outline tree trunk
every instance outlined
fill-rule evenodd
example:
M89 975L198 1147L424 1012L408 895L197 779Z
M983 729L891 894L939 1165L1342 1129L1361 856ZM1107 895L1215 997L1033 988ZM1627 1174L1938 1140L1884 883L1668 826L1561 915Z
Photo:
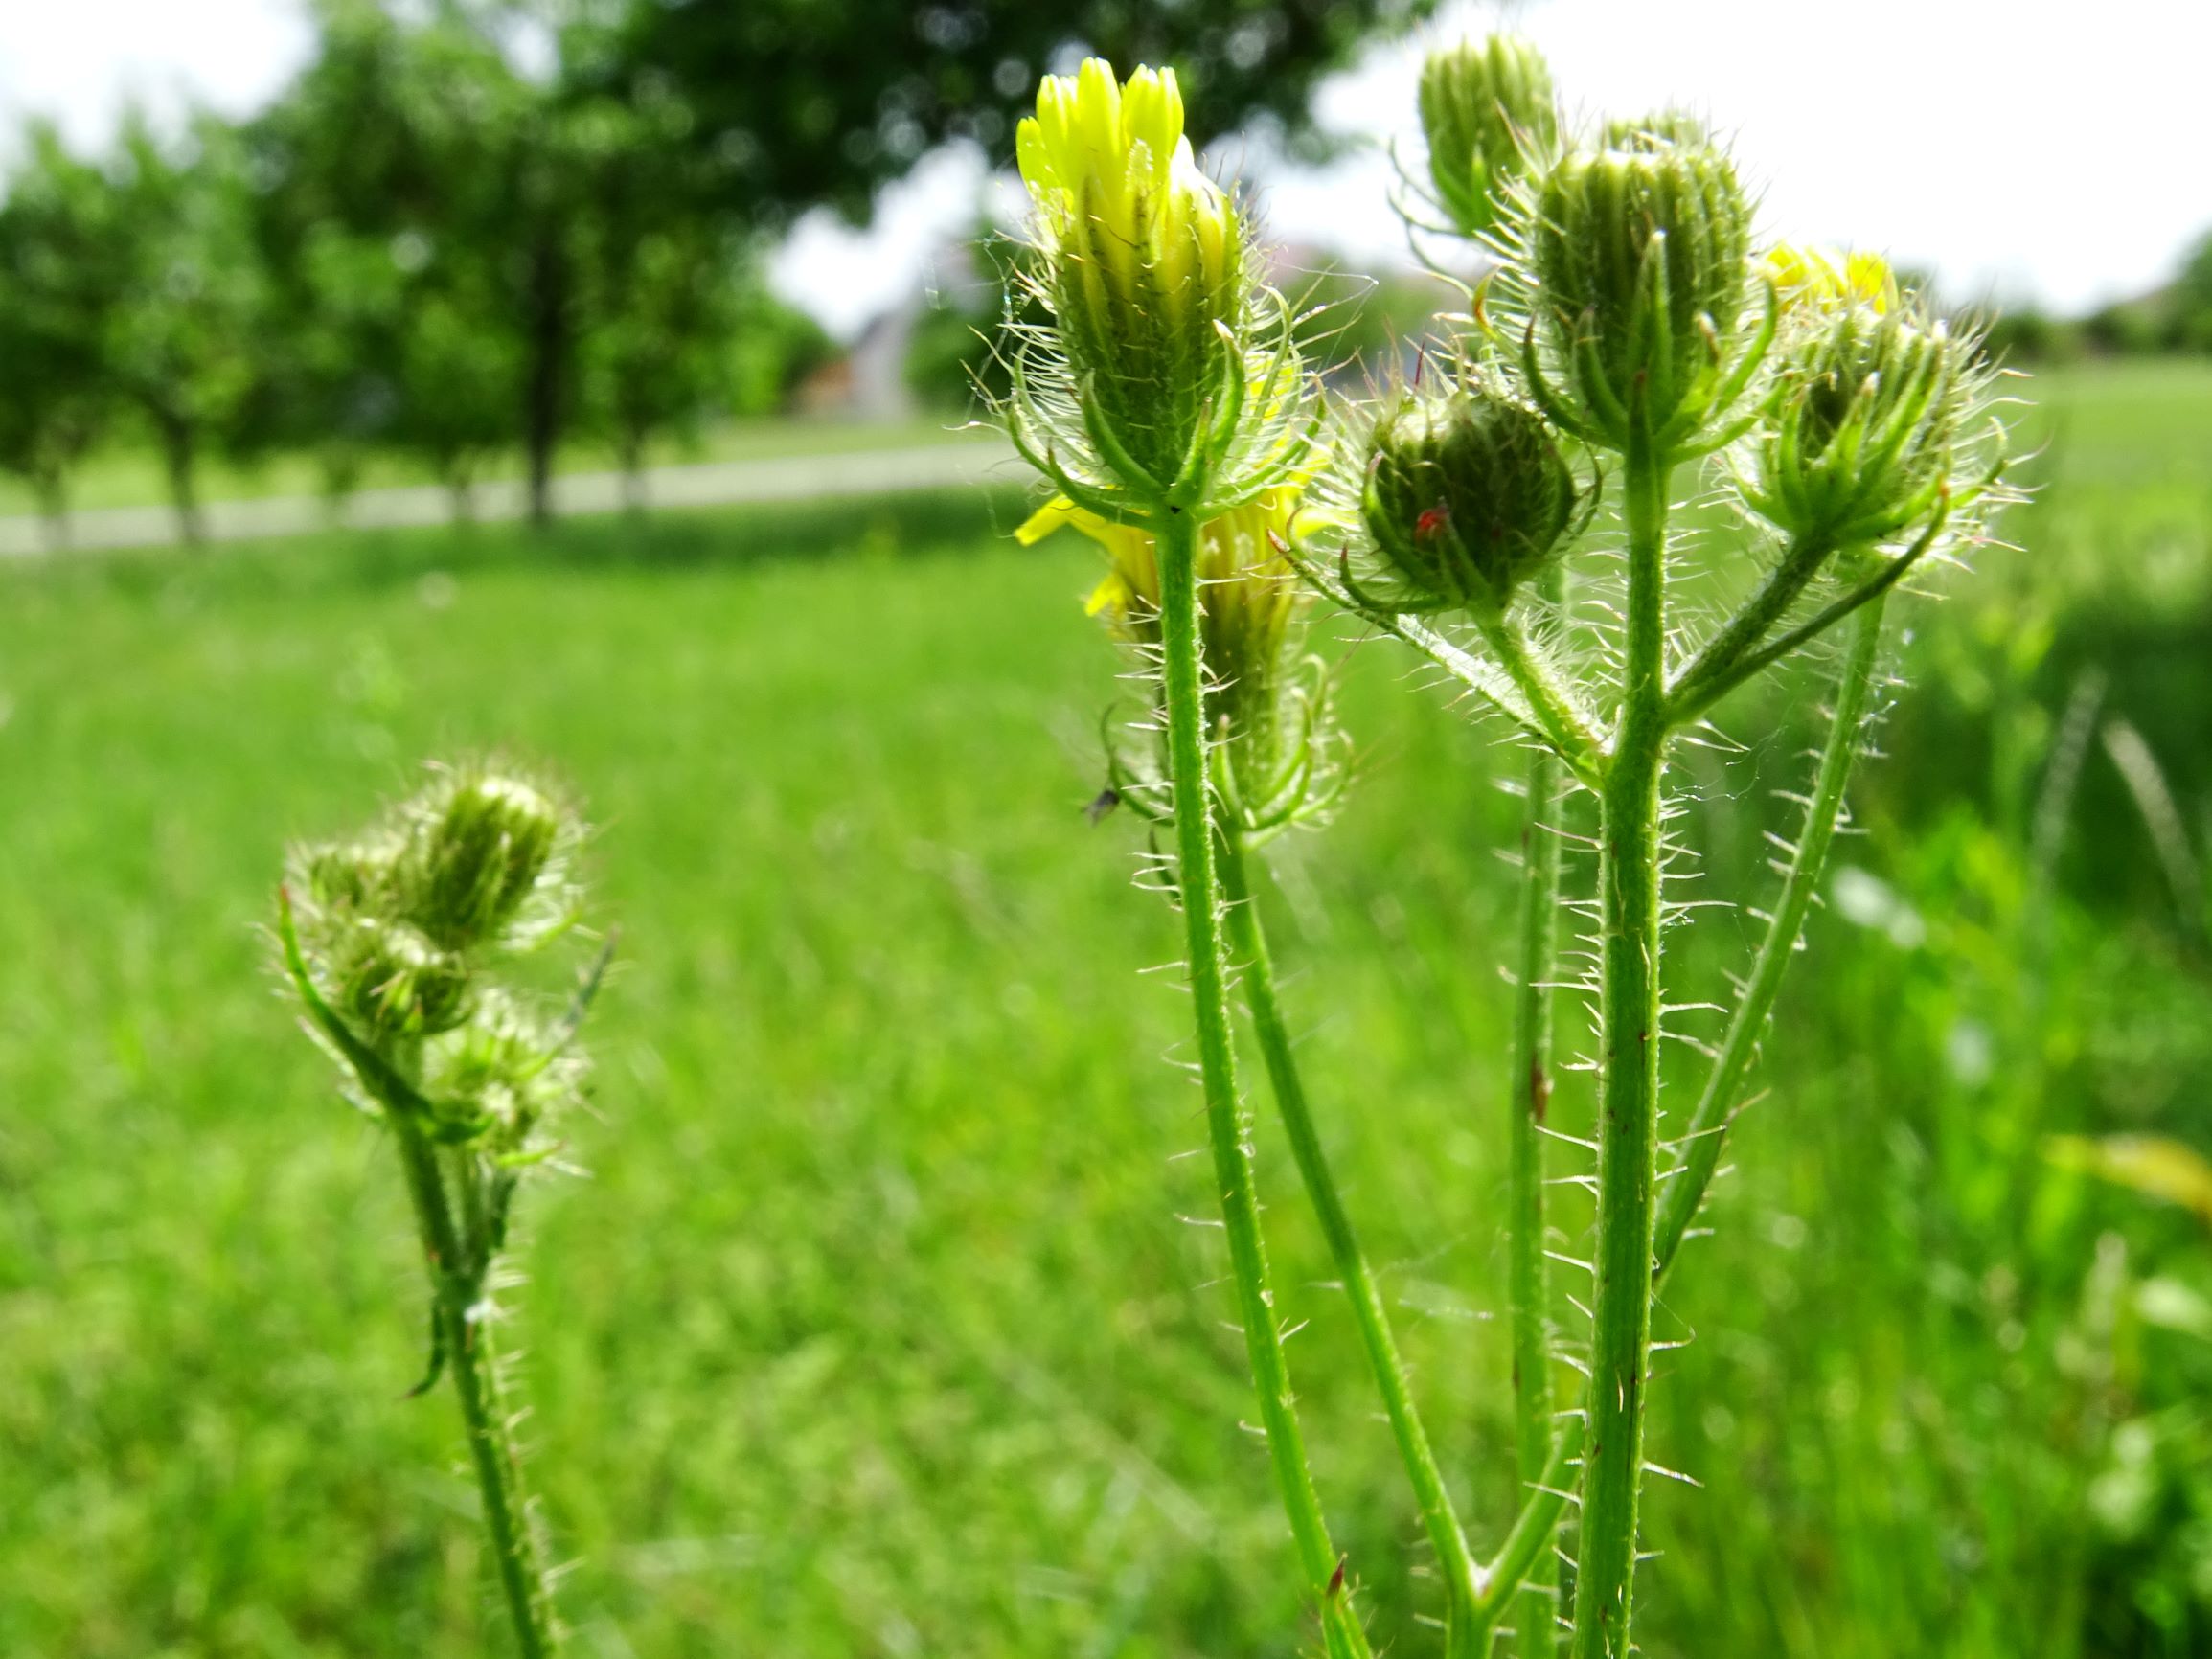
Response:
M204 518L196 496L195 472L196 435L190 420L170 411L156 412L155 419L180 542L193 547L204 543L206 536Z
M531 253L528 284L528 366L526 377L524 420L529 478L529 519L535 525L546 525L553 517L552 468L563 416L563 394L571 347L570 269L558 225L539 230Z
M44 543L50 553L66 552L71 544L72 534L65 481L58 471L39 474L34 481Z
M649 491L644 456L644 438L642 433L630 432L624 435L618 443L618 462L622 477L622 494L625 511L632 514L642 514L649 507Z

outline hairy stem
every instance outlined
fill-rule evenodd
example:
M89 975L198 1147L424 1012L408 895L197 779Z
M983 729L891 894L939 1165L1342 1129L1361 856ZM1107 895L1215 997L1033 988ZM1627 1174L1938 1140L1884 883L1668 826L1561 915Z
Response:
M1582 706L1530 642L1506 615L1495 613L1476 616L1483 639L1497 661L1526 699L1539 728L1561 755L1581 763L1589 761L1602 751Z
M1541 746L1531 746L1526 773L1521 849L1523 865L1510 1101L1510 1290L1517 1478L1524 1489L1542 1482L1552 1456L1555 1435L1542 1127L1550 1096L1551 1011L1549 986L1554 970L1561 855L1558 838L1547 821L1559 797L1559 764ZM1522 1659L1551 1659L1557 1650L1558 1565L1547 1550L1537 1559L1524 1584L1515 1622Z
M1838 822L1847 782L1859 751L1880 650L1883 604L1878 598L1857 612L1848 656L1836 688L1833 718L1798 841L1752 971L1687 1128L1683 1166L1668 1179L1654 1236L1653 1289L1664 1282L1717 1170L1728 1125L1780 986L1794 952Z
M1671 693L1679 707L1704 707L1712 687L1756 649L1814 577L1834 546L1826 538L1800 539L1788 546L1760 587L1677 673Z
M1602 1068L1598 1126L1598 1194L1589 1411L1572 1653L1576 1659L1623 1659L1628 1655L1649 1351L1660 1019L1659 934L1660 779L1668 731L1663 676L1668 463L1639 438L1624 459L1629 573L1623 700L1615 750L1601 792Z
M559 1635L505 1410L488 1324L470 1315L482 1292L481 1264L472 1265L454 1220L434 1148L406 1111L387 1106L432 1276L437 1342L452 1370L482 1500L485 1522L522 1659L545 1659L559 1650Z
M1202 672L1195 564L1197 523L1189 511L1168 506L1155 521L1169 752L1190 981L1211 1149L1246 1347L1265 1432L1304 1577L1319 1610L1330 1659L1359 1659L1368 1653L1311 1480L1271 1297L1255 1191L1248 1123L1237 1084L1220 924L1220 900L1202 722Z
M1222 889L1244 997L1285 1128L1308 1194L1327 1241L1446 1585L1450 1611L1448 1651L1454 1655L1479 1653L1474 1570L1462 1527L1425 1431L1393 1336L1384 1304L1342 1200L1311 1117L1276 991L1270 955L1250 883L1243 832L1226 827L1220 839Z

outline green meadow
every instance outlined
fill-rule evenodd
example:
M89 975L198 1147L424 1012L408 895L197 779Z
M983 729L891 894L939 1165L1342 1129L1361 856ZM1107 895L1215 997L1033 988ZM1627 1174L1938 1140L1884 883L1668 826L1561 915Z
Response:
M554 767L590 812L594 924L621 932L593 1027L594 1111L568 1128L573 1176L531 1189L526 1280L507 1292L533 1461L580 1654L1210 1659L1291 1653L1311 1636L1252 1414L1206 1177L1168 904L1134 886L1143 825L1087 818L1118 660L1081 604L1097 561L1074 536L1021 551L1014 489L999 493L518 528L346 534L214 552L28 561L0 577L0 1652L25 1659L274 1659L503 1652L449 1398L402 1398L424 1365L422 1280L389 1148L294 1029L263 934L285 843L348 830L433 755L495 749ZM2051 1136L2152 1132L2212 1149L2212 957L2201 881L2212 846L2212 371L2088 368L2029 385L2037 497L1975 562L1900 605L1896 668L1921 688L1881 730L1711 1209L1660 1309L1651 1457L1686 1479L1653 1483L1638 1640L1653 1659L2187 1655L2212 1639L2212 1219L2059 1166ZM1488 1550L1514 1505L1500 1234L1517 757L1383 642L1338 627L1361 774L1334 827L1282 846L1266 898L1318 1115L1397 1315L1432 1434ZM1442 1593L1265 1094L1260 1174L1316 1474L1381 1652L1431 1653ZM1713 892L1757 894L1807 772L1824 665L1723 704L1683 800ZM1759 923L1721 907L1685 912L1670 1001L1717 1002ZM2176 808L2162 842L2102 740L2111 720L2136 732ZM1566 1135L1589 1116L1588 1078L1572 1076L1554 1111ZM1562 1186L1561 1253L1576 1255L1587 1202ZM1562 1048L1587 1046L1570 997Z

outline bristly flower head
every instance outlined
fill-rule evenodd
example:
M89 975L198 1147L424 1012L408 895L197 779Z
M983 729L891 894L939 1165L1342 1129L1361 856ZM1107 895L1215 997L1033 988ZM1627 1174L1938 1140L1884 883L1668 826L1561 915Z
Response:
M1506 184L1527 171L1531 158L1542 156L1557 142L1558 117L1550 69L1534 45L1520 37L1501 34L1432 53L1424 63L1419 89L1419 108L1435 198L1462 237L1478 239L1496 221Z
M578 904L568 867L582 831L572 810L553 788L507 768L482 764L442 769L420 794L389 811L356 839L294 850L283 910L287 967L317 1029L356 1073L355 1044L427 1105L445 1140L484 1139L498 1153L515 1153L555 1099L575 1087L580 1066L566 1052L568 1035L531 1016L520 994L502 982L502 964L536 948L571 925Z
M1396 587L1362 590L1362 597L1386 609L1407 612L1467 611L1480 615L1502 613L1518 586L1560 549L1576 518L1583 491L1556 436L1539 414L1479 376L1439 396L1403 392L1380 408L1369 433L1358 521Z
M1039 85L1036 113L1017 127L1017 156L1034 206L1041 282L1081 396L1091 407L1109 468L1125 457L1161 491L1182 475L1207 426L1242 392L1246 303L1244 231L1227 195L1197 168L1183 129L1183 107L1173 71L1139 68L1123 87L1106 62L1093 57L1073 77L1047 76Z
M1689 117L1667 116L1608 126L1604 148L1568 154L1529 193L1517 235L1526 267L1516 274L1531 314L1525 359L1548 411L1578 435L1618 451L1641 443L1668 453L1683 451L1745 386L1767 343L1764 328L1746 339L1752 208L1731 162ZM1546 348L1559 387L1534 372L1539 341Z
M1737 483L1751 510L1800 540L1842 548L1871 546L1975 500L1991 478L1990 375L1972 340L1957 337L1921 303L1902 303L1886 261L1867 253L1839 258L1787 248L1769 258L1792 325L1759 438Z

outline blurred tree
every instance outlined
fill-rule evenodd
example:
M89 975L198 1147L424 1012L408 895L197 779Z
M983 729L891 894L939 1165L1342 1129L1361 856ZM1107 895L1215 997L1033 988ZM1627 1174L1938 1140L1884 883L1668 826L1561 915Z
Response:
M475 472L488 453L513 444L520 434L528 376L528 327L518 295L531 277L521 239L519 181L537 93L479 33L444 11L420 24L403 24L372 0L321 0L322 51L282 100L254 123L246 134L262 193L258 231L291 341L283 399L294 441L320 450L332 492L349 489L370 448L386 444L422 455L466 511Z
M2181 349L2196 352L2212 352L2212 232L2199 239L2183 264L2173 290L2175 340Z
M633 509L645 506L645 455L649 440L665 433L694 437L702 421L716 415L769 414L786 407L799 378L830 354L830 341L817 323L775 299L762 280L757 250L712 220L674 215L657 229L604 223L589 273L582 338L582 413L588 425L610 440L626 480L626 498Z
M251 257L251 196L240 148L231 128L209 116L195 119L183 142L165 145L135 112L125 119L119 155L107 176L108 200L80 275L102 305L101 350L105 379L118 398L144 415L159 448L183 540L196 543L204 534L196 494L195 470L207 448L249 455L268 441L266 358L272 348L268 284L261 262Z
M1375 34L1397 34L1434 13L1437 0L1074 0L1058 6L1019 0L627 0L608 26L571 29L564 50L572 77L583 84L673 89L695 115L688 138L716 200L763 226L819 203L862 218L878 186L905 172L925 150L949 138L974 139L996 160L1011 154L1012 121L1034 103L1038 77L1091 51L1126 69L1140 61L1176 66L1196 142L1255 126L1310 151L1318 145L1307 109L1314 86Z
M105 301L102 289L113 275L103 222L108 203L106 183L96 168L69 154L52 125L36 122L27 130L24 161L10 176L0 210L0 468L24 477L34 490L52 545L66 545L68 475L103 428L111 406L104 375L101 333Z
M647 442L665 430L692 431L702 416L734 400L737 362L727 344L736 332L741 297L739 252L710 228L696 220L609 239L595 276L612 302L583 339L584 406L588 420L611 440L625 481L626 499L633 510L645 506L644 467Z

